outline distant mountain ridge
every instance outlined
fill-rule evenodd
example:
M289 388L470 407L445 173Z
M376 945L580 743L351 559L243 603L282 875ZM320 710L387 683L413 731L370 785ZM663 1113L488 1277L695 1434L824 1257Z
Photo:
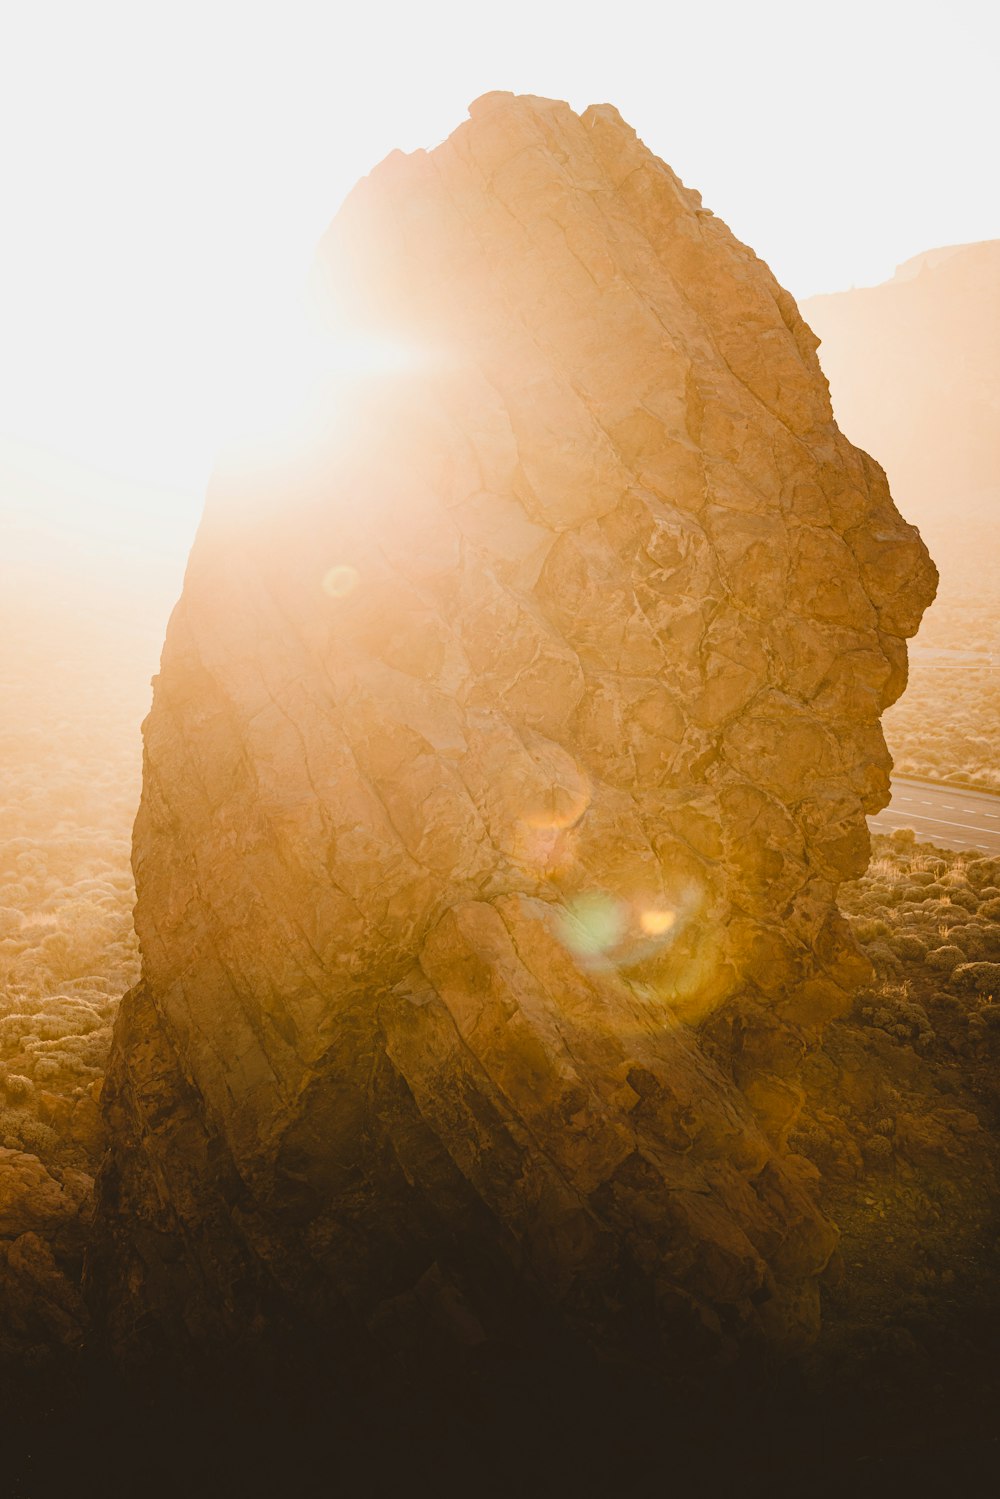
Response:
M1000 532L1000 239L932 249L901 264L892 279L878 286L813 297L802 304L803 315L821 340L820 361L829 380L836 418L844 434L874 455L886 470L895 499L921 529L942 570L944 588L983 565L983 544L994 545Z
M803 314L821 340L819 359L829 380L835 416L845 435L868 451L885 467L896 502L918 525L941 571L938 598L923 622L906 692L884 717L886 737L898 771L1000 791L996 747L1000 726L1000 695L994 662L1000 659L1000 405L1000 240L935 248L905 261L883 285L813 298L802 304Z
M907 281L913 279L924 271L933 269L955 255L977 247L974 242L941 247L920 253L897 265L891 281L896 282Z

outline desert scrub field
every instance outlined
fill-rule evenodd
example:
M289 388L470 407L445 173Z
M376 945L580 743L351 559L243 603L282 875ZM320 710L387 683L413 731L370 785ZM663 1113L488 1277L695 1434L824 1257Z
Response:
M909 828L873 839L873 857L864 877L841 888L841 906L875 968L875 985L859 994L860 1015L879 1015L879 997L909 993L915 1005L930 1003L933 1009L960 1010L966 1023L976 1034L994 1029L993 1007L1000 1022L1000 858L942 850L917 840ZM871 1023L884 1024L884 1017Z
M984 1419L997 1392L993 1350L1000 1325L1000 1224L997 1213L1000 1120L1000 860L939 850L904 830L873 839L873 859L864 877L841 888L841 906L872 964L871 981L857 992L851 1011L829 1025L803 1068L803 1107L787 1143L822 1175L822 1198L842 1233L824 1288L823 1380L862 1422L897 1400L904 1429L907 1404L930 1379L940 1411L959 1422L967 1417L969 1400L982 1394Z
M114 620L95 616L74 628L21 600L15 622L9 604L0 623L0 769L0 1148L37 1154L48 1165L93 1169L100 1142L97 1099L119 998L137 977L138 955L132 924L134 889L129 860L130 832L141 779L139 725L149 696L148 640L119 630Z
M134 890L130 866L130 831L140 786L140 723L149 699L149 680L157 649L151 629L122 626L122 618L85 595L67 616L67 594L54 586L33 595L5 596L0 613L0 1368L23 1373L80 1344L88 1318L78 1290L92 1207L93 1180L104 1144L99 1099L118 999L137 977L138 956L132 923Z

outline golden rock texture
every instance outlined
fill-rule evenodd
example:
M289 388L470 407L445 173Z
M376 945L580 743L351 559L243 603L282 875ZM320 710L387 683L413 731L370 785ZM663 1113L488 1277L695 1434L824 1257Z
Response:
M44 1362L58 1349L76 1349L82 1344L87 1326L87 1314L74 1278L66 1270L66 1262L78 1258L89 1229L94 1181L87 1173L70 1167L49 1169L35 1154L0 1147L0 1306L4 1312L0 1328L0 1372L5 1363L29 1367Z
M133 842L144 978L122 1004L105 1098L112 1149L100 1183L101 1237L90 1268L120 1350L251 1337L282 1322L348 1327L374 1349L465 1350L556 1329L607 1346L723 1353L743 1337L796 1343L816 1328L818 1282L837 1235L814 1201L816 1169L784 1147L801 1107L800 1063L818 1027L844 1010L867 968L834 905L837 885L867 864L866 814L886 803L889 765L878 717L905 685L906 647L936 584L925 547L894 509L881 468L837 431L811 333L766 267L640 141L614 110L494 93L435 151L391 156L350 195L321 246L318 271L335 346L366 369L363 379L335 370L300 446L218 474L168 635L145 737L144 791Z

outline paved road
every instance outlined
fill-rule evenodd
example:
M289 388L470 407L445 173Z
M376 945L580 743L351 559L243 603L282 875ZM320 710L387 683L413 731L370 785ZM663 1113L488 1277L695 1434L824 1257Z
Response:
M892 777L892 797L889 807L868 820L871 831L890 832L899 827L912 827L921 841L929 841L946 848L960 850L979 849L990 855L1000 854L1000 796Z
M937 668L963 668L969 666L996 668L999 661L995 652L973 649L938 647L921 647L914 645L909 648L909 660L916 665Z

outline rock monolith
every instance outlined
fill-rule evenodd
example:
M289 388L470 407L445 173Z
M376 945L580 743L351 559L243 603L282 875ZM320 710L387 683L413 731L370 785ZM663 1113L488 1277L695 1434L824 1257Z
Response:
M493 93L434 151L392 155L355 188L322 243L317 266L330 360L295 439L222 465L214 481L156 678L134 847L143 979L122 1005L104 1101L112 1145L100 1184L100 1236L89 1273L119 1352L266 1340L276 1326L344 1329L377 1354L459 1360L498 1343L554 1337L659 1357L723 1357L743 1340L795 1345L815 1330L819 1281L837 1236L816 1200L815 1169L785 1146L802 1103L799 1061L868 971L836 908L836 887L867 864L866 816L886 803L890 765L878 719L906 683L906 646L934 592L935 571L917 534L896 512L881 468L836 428L812 333L768 269L636 136L614 109Z

